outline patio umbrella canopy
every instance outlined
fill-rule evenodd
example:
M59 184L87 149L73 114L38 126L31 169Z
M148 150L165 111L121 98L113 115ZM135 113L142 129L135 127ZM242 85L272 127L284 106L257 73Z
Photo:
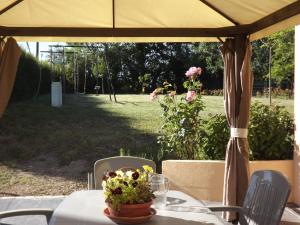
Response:
M300 0L294 0L198 0L80 0L0 0L0 37L13 37L19 41L51 41L74 42L182 42L225 41L225 38L230 38L223 44L222 51L225 65L224 79L224 91L226 115L232 130L231 138L227 147L224 193L224 204L240 205L243 199L248 182L248 154L247 131L249 116L249 107L252 89L252 74L250 68L251 49L249 41L261 38L274 32L300 23Z
M34 0L0 0L0 34L4 36L14 36L19 41L39 41L90 42L94 41L101 42L116 42L120 41L131 42L181 42L204 41L218 41L216 37L229 37L242 34L251 34L250 39L253 40L300 22L300 2L295 0L220 0L118 0Z

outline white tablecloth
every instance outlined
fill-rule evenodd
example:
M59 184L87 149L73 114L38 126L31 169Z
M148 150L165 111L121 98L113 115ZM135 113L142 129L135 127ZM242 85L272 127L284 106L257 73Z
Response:
M115 224L103 214L103 210L107 207L104 201L103 190L90 190L88 191L78 191L73 193L64 200L57 208L54 213L50 222L50 225L111 225ZM190 196L178 191L169 191L167 195L168 206L164 209L157 209L157 213L150 221L145 224L149 225L222 225L227 224L214 214L204 207L204 205Z

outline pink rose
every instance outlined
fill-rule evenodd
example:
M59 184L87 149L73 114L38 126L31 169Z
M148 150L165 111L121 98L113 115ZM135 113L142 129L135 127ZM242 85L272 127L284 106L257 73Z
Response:
M196 96L196 92L194 91L188 91L186 96L186 100L189 102L195 99Z
M174 97L176 93L176 91L172 91L170 92L169 92L168 96L170 97Z
M153 101L157 96L156 92L154 90L151 94L150 92L150 100Z
M185 74L188 78L192 78L193 76L200 75L202 71L203 70L199 67L190 67L189 69Z

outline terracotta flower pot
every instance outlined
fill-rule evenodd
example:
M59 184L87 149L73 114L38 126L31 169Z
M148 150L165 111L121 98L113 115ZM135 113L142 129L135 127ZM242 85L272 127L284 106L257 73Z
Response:
M110 215L120 217L139 217L146 216L151 214L151 209L152 201L149 201L151 202L140 204L122 204L119 211L115 210L109 206L108 207Z

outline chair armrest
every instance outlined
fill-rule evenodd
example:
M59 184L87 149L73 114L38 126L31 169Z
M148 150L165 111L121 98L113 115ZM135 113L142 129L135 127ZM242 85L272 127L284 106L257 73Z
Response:
M238 206L210 206L206 207L208 208L212 211L214 212L221 211L232 211L240 213L242 213L242 208Z
M19 216L32 215L42 215L46 216L47 222L49 222L52 216L54 210L52 209L43 208L37 209L38 208L34 208L30 209L23 209L15 210L0 212L0 219L3 218Z
M206 208L209 208L212 212L216 212L220 211L224 212L226 211L237 212L238 214L238 218L239 224L244 225L248 225L248 224L244 215L242 208L238 206L209 206Z

